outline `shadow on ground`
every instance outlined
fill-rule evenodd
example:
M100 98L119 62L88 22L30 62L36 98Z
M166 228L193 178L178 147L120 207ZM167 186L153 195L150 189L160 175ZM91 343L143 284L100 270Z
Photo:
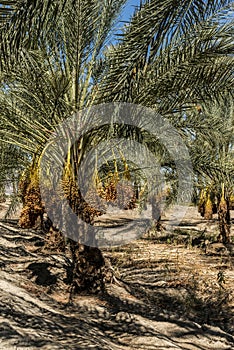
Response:
M167 266L170 262L166 255L144 265L145 259L135 265L133 260L119 266L122 278L118 285L109 285L105 293L95 296L81 295L73 298L72 304L67 303L69 287L67 283L69 272L69 260L60 254L43 251L43 234L32 230L20 230L15 221L0 222L0 258L1 264L0 287L0 313L1 317L0 332L0 349L84 349L121 350L142 349L146 350L187 349L199 349L203 350L216 349L233 349L234 338L231 334L212 324L207 316L214 312L228 312L230 317L231 310L224 309L222 302L220 307L208 303L198 304L196 290L189 290L189 285L181 284L173 284L171 278L166 279ZM194 304L199 310L189 317L186 313L186 302L193 300ZM176 274L178 271L176 266L170 266L170 272ZM121 248L118 253L122 254Z

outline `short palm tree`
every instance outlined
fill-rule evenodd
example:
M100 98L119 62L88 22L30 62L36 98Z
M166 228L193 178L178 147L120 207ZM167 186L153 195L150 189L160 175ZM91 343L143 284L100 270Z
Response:
M38 169L42 152L48 140L58 124L75 112L94 103L96 91L94 81L99 75L96 63L106 49L107 44L111 37L116 17L126 1L102 1L98 0L92 1L67 0L62 2L40 1L36 3L17 1L9 2L7 7L1 8L2 21L0 27L0 32L2 49L0 58L2 70L1 79L2 88L0 93L1 107L1 139L26 153L31 161L30 167L23 174L19 185L23 202L23 209L20 220L21 225L25 227L33 226L36 222L38 216L42 217L44 210L39 189ZM100 250L81 245L74 241L70 240L70 246L73 258L74 276L79 269L79 275L76 279L76 288L100 288L102 281L101 269L105 263ZM63 183L65 193L75 213L80 207L80 197L79 193L74 185L73 174L68 171L64 175ZM86 221L91 221L93 214L86 210L84 214ZM76 150L81 157L82 150L80 146L76 145ZM51 234L61 237L54 227ZM78 198L74 205L73 196Z
M130 25L125 28L122 41L107 53L106 60L106 68L101 85L101 99L108 101L124 101L149 106L168 118L177 129L188 145L193 155L194 167L198 174L206 174L215 185L216 191L219 195L220 221L220 238L224 241L229 240L230 214L221 214L227 204L221 204L229 201L230 189L233 185L231 172L232 166L231 160L232 154L226 143L233 144L225 139L226 131L226 123L230 122L229 113L233 113L232 109L224 116L220 105L225 105L225 96L233 93L233 5L233 1L208 1L204 2L188 1L179 2L171 1L164 2L154 1L147 1L142 3L140 11L136 12ZM209 155L205 164L199 156L204 153L203 145L198 149L193 141L192 146L188 141L188 134L192 139L198 134L203 141L212 136L215 140L220 139L218 155L216 167L211 163L215 160L216 154L209 165ZM210 194L206 190L206 217L210 216L212 212ZM206 111L202 111L203 104L207 105ZM168 162L164 159L161 166ZM170 165L170 173L174 173ZM214 151L210 142L210 148Z
M218 103L213 102L202 106L202 110L196 117L201 120L198 124L197 131L193 133L193 137L191 143L191 152L195 170L198 175L198 184L202 190L201 195L201 203L204 207L204 214L207 219L211 218L213 212L214 204L216 204L216 209L218 213L219 225L219 239L227 243L230 239L230 228L231 224L230 215L230 204L234 186L234 167L233 146L234 124L233 103L232 96L226 96ZM204 126L201 130L202 124L206 126L206 132L204 132Z
M220 95L224 89L229 90L233 79L231 74L233 46L231 37L232 25L227 21L222 21L222 15L227 14L231 1L179 1L171 0L163 2L158 0L142 2L123 34L120 40L113 45L106 45L112 34L114 21L125 1L75 0L23 2L17 1L1 1L0 11L1 21L0 25L1 51L0 62L2 70L1 77L2 90L0 96L2 109L1 116L2 124L1 137L3 141L13 144L28 154L31 164L24 194L28 196L28 201L36 195L38 203L38 214L44 211L38 191L38 165L44 146L58 124L74 112L99 102L118 101L139 103L156 109L165 115L172 115L198 101ZM74 260L83 270L82 278L78 278L77 286L81 284L85 285L85 275L89 270L89 265L84 263L90 256L90 248L71 243ZM74 203L70 189L74 189L73 195L79 198L79 192L74 188L71 175L68 170L66 174L68 200ZM97 256L95 273L100 277L100 268L103 264L103 257L97 249L93 254ZM85 141L80 139L77 148L79 154L84 153Z

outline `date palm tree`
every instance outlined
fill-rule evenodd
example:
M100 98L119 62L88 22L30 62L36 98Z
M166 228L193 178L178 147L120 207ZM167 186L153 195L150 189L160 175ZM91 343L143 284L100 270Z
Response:
M125 2L124 0L106 1L95 0L93 1L66 0L62 1L16 1L2 2L0 31L1 43L1 91L0 95L1 105L1 140L27 153L31 162L30 167L25 169L19 185L23 202L23 208L19 222L25 227L33 226L36 222L38 216L42 217L44 209L39 188L38 170L41 154L48 140L58 125L73 113L94 103L95 92L94 85L94 76L98 77L96 70L96 61L102 56L111 37L116 18ZM104 276L102 272L104 260L100 249L85 246L69 239L73 263L75 288L80 289L85 288L93 290L97 290L101 288ZM74 174L68 171L63 179L64 191L74 211L78 211L80 197L72 179ZM50 233L64 244L64 240L54 227ZM84 215L87 222L91 221L93 214L87 209ZM79 156L82 150L77 145ZM79 198L74 202L74 196Z
M224 118L220 108L227 102L226 94L233 93L233 15L234 5L233 1L208 1L204 2L182 1L169 1L164 3L156 1L147 1L142 3L141 8L132 19L131 25L126 27L123 32L123 40L106 54L106 70L103 75L100 91L101 99L119 101L131 102L148 106L155 109L168 118L184 138L193 154L194 168L199 176L205 175L210 177L210 181L215 183L215 192L219 199L219 216L220 240L229 241L230 223L230 216L226 208L226 214L220 214L229 204L232 174L223 168L230 168L230 149L227 153L226 127L226 118L230 123L229 111ZM200 161L205 149L202 145L212 135L215 140L220 140L212 160L209 165L210 151L206 151L207 160L206 165ZM193 141L192 146L188 141L188 135L194 138L199 128L199 150ZM212 212L210 195L207 191L206 205L207 209L206 216L210 216ZM217 161L219 166L211 168L218 151L219 157ZM206 105L206 114L202 109L201 104ZM171 175L174 170L169 166Z
M230 90L232 84L233 46L231 21L223 20L223 16L227 15L232 1L180 1L170 0L163 2L158 0L142 1L129 23L124 29L119 41L115 41L113 45L106 45L111 37L115 20L125 1L75 0L52 1L48 0L33 2L29 0L0 1L0 39L1 89L0 93L2 130L1 139L28 153L31 164L24 188L27 198L25 205L36 195L38 203L38 214L44 211L38 190L38 163L45 145L58 124L74 112L99 102L116 101L133 102L154 108L166 115L172 115L198 101L219 96L226 90ZM90 248L71 243L72 252L77 271L84 270L77 279L77 285L87 286L84 277L88 273L90 264L83 263L93 254L97 257L93 275L101 276L100 268L103 264L103 258L98 249L90 255ZM69 194L72 187L72 180L68 170L66 177L68 198L74 203ZM82 154L87 143L79 139L78 153ZM79 197L76 188L73 195ZM93 285L99 280L94 277Z
M0 170L1 168L0 177L0 203L6 201L6 195L7 189L11 189L11 197L12 201L7 214L10 214L17 206L18 202L17 190L17 186L21 172L30 164L30 160L28 159L27 154L20 149L13 145L0 142L0 155L1 153L0 162Z
M193 138L191 142L191 155L193 159L194 168L198 176L198 184L203 191L203 203L210 213L210 216L205 212L207 219L211 218L215 203L218 215L219 227L219 239L224 242L230 242L230 229L231 225L230 214L231 199L233 195L234 183L234 152L233 148L234 140L234 126L233 101L232 96L226 96L218 103L213 102L202 106L202 111L196 116L200 120L196 132L193 133ZM200 127L206 123L206 132Z

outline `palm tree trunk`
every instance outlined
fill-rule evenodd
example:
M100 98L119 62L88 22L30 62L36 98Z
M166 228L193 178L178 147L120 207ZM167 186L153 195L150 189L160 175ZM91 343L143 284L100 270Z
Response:
M72 276L72 291L77 292L88 291L86 292L96 293L102 291L105 285L105 282L112 279L112 275L106 265L106 260L103 255L101 250L98 248L85 245L77 242L69 238L69 243L72 260L73 273ZM67 175L63 181L63 190L71 208L75 213L81 217L83 221L89 224L93 224L94 217L100 215L100 212L86 203L76 185L76 183L72 177L72 176ZM83 239L88 234L89 234L84 227L82 234ZM95 237L92 238L95 242ZM108 261L107 265L109 265Z
M222 196L218 207L218 211L219 229L219 240L223 242L223 243L227 243L230 242L230 226L231 222L230 217L230 213L229 200L225 198Z
M70 248L72 256L73 273L72 276L72 291L80 293L84 291L87 292L96 293L104 290L105 282L106 278L105 273L105 260L102 253L100 249L95 247L90 247L70 240Z
M4 203L6 200L5 186L4 185L0 185L0 203Z
M152 218L154 221L155 227L157 231L161 231L162 227L161 222L161 205L159 196L155 195L154 195L151 201L152 209Z

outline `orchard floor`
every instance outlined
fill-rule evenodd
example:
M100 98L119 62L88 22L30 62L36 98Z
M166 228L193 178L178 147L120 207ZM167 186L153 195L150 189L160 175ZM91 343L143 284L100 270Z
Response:
M38 230L22 230L17 225L17 218L12 218L7 221L3 219L3 207L0 225L0 349L49 349L78 349L123 350L142 349L146 350L197 349L203 350L216 349L234 349L234 244L224 245L213 242L212 238L217 234L217 218L208 223L197 214L196 208L190 207L180 226L173 233L165 230L161 232L150 232L142 238L120 247L104 250L104 255L110 259L119 282L108 285L104 295L78 295L73 297L72 303L68 304L69 296L69 286L66 281L69 271L69 260L55 251L46 250L44 245L44 235ZM167 222L167 218L163 217L163 227ZM232 224L232 240L234 235Z

